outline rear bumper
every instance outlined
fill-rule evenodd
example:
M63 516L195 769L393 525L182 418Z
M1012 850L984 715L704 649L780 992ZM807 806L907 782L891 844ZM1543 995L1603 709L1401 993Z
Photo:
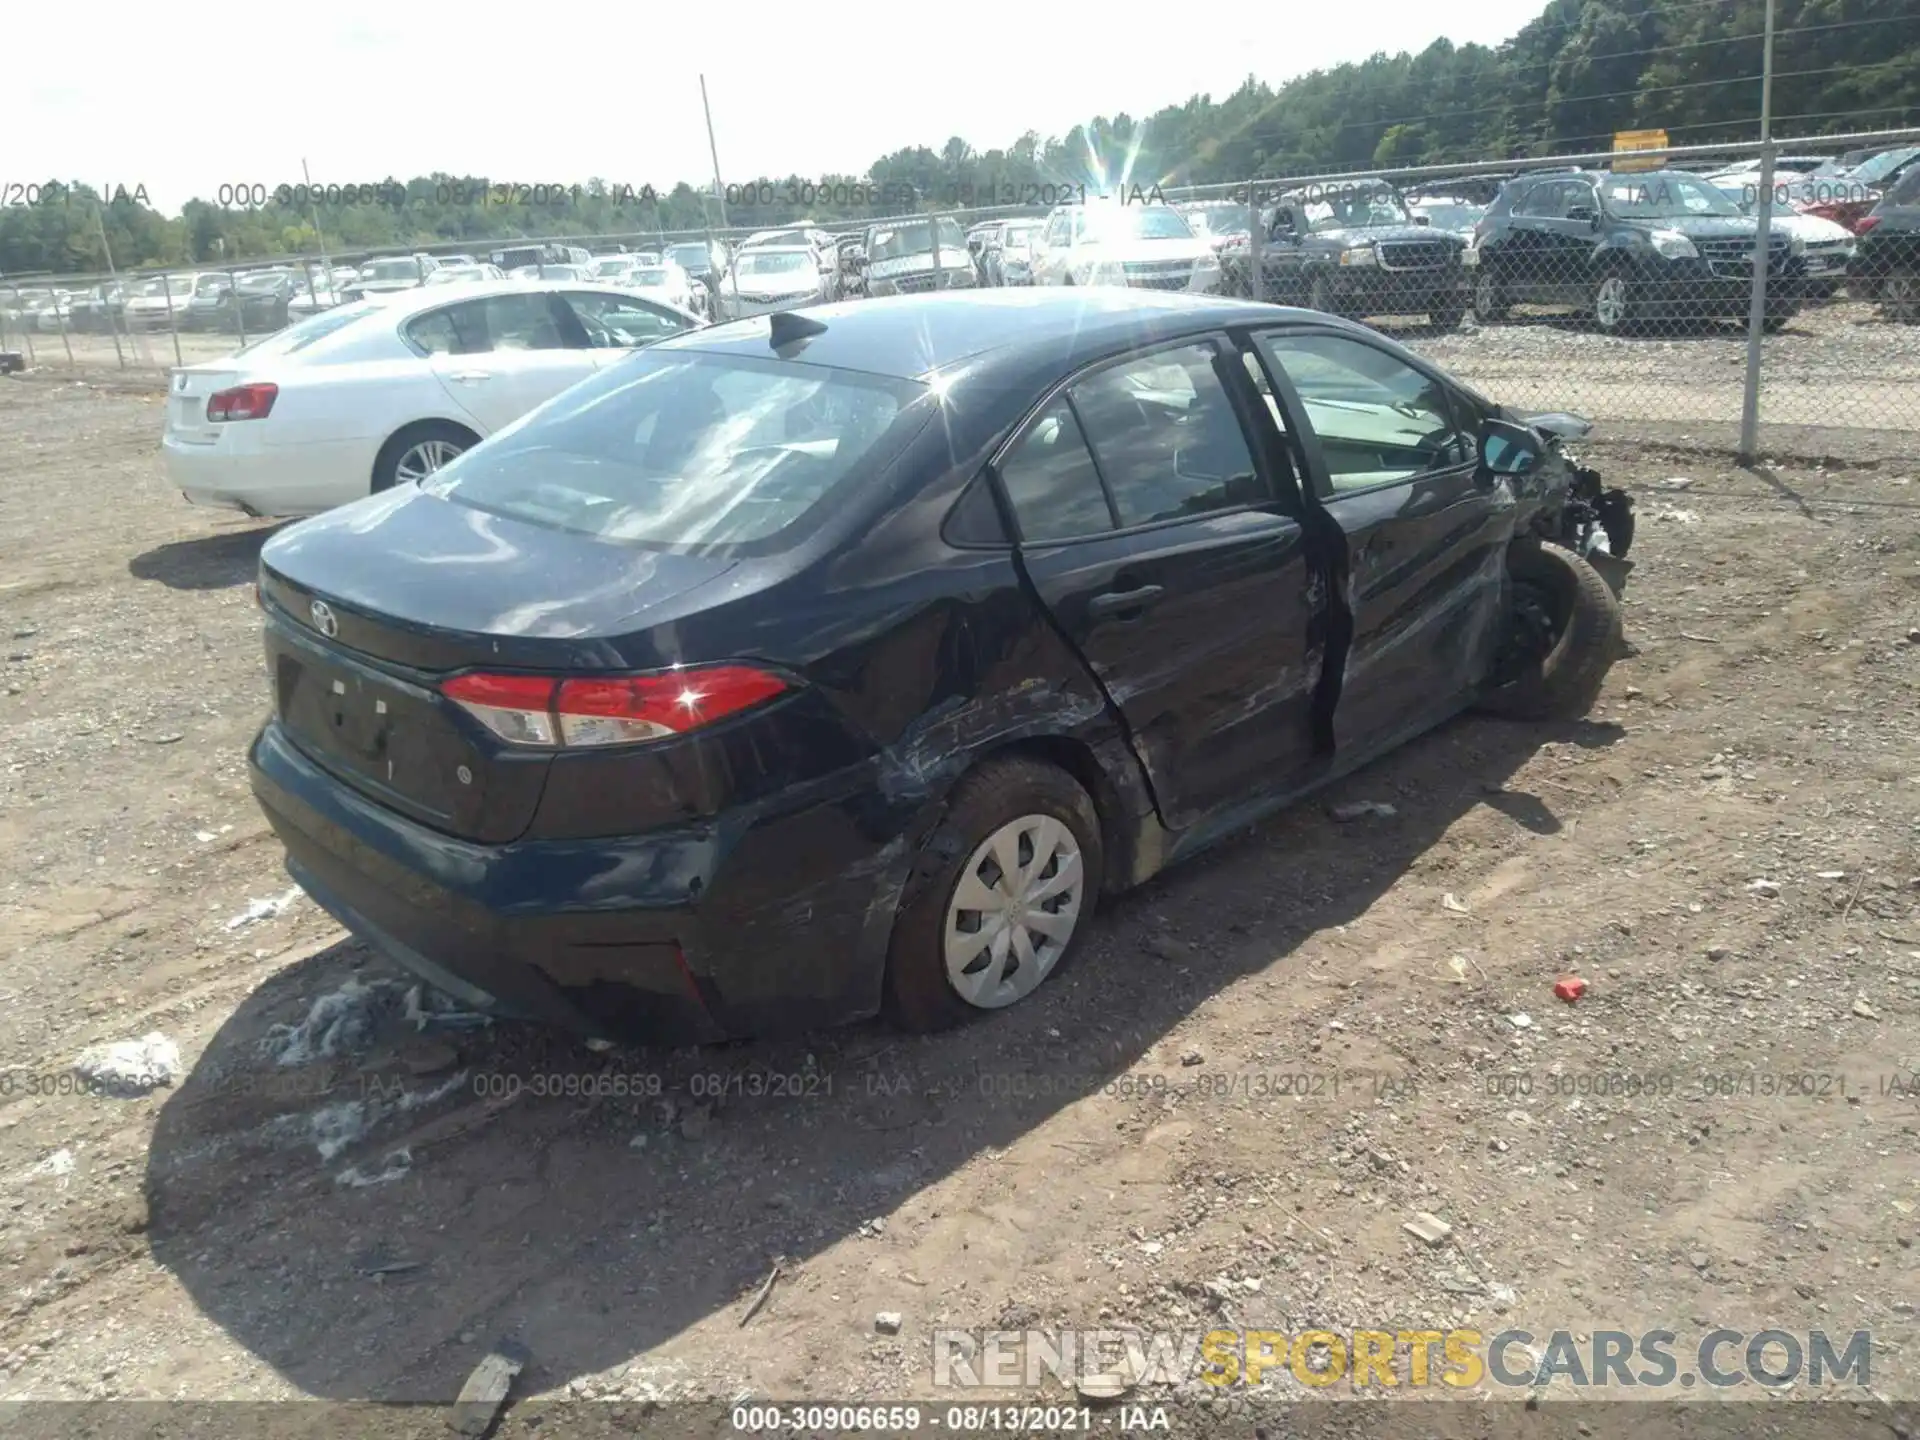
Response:
M343 925L399 964L470 1005L590 1034L675 1045L805 1030L861 1018L876 1012L894 905L912 852L903 835L875 842L863 807L829 801L775 816L727 815L702 826L632 837L481 845L446 836L379 807L317 766L270 720L248 754L254 794L286 850L289 874Z
M311 515L363 497L370 492L373 460L380 442L373 440L314 442L285 446L248 445L239 434L223 434L212 443L194 443L169 432L162 436L163 460L171 481L191 504L279 518Z

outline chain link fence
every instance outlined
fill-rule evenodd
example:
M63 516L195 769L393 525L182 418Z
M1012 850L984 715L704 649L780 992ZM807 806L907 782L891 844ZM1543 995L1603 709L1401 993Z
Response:
M1523 408L1575 410L1598 422L1602 434L1798 453L1913 453L1920 448L1920 129L1795 141L1287 177L1194 188L1124 187L1122 212L1175 206L1218 256L1212 278L1146 276L1142 265L1081 266L1071 224L1050 238L1036 222L1017 239L987 222L1047 219L1045 205L942 206L956 191L913 213L820 223L837 237L909 229L934 251L925 285L867 283L880 272L837 259L825 298L952 284L1123 283L1206 289L1340 314L1385 331L1500 401ZM19 350L28 366L154 370L214 357L337 301L370 255L353 253L113 275L17 277L0 282L0 350ZM598 253L741 242L756 229L737 227L427 246L418 254L485 263L493 251L553 245ZM1741 434L1750 389L1757 401L1758 429ZM964 228L967 264L954 273L956 239ZM927 224L929 207L954 223Z

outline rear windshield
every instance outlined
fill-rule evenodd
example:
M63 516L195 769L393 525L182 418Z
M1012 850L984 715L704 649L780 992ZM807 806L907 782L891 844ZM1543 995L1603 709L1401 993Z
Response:
M651 547L775 546L784 533L807 519L872 459L899 416L924 387L914 382L782 361L664 352L638 355L577 386L447 465L424 487L433 493L483 511L605 539Z
M367 301L360 301L322 311L253 342L234 353L257 358L295 354L318 341L336 333L381 308L378 303Z

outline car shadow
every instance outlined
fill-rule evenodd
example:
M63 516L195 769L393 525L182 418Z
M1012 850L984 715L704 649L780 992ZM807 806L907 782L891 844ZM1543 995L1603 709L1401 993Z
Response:
M127 569L137 579L155 581L178 590L210 590L253 582L256 575L259 553L264 543L288 522L277 522L221 531L211 535L159 545L132 558Z
M1003 1149L1131 1069L1210 997L1251 974L1286 973L1304 941L1358 919L1476 806L1492 805L1538 835L1559 830L1552 798L1505 786L1544 743L1602 747L1625 732L1609 726L1541 727L1462 717L1120 899L1096 923L1084 951L1028 1003L954 1032L918 1038L873 1023L801 1038L693 1049L592 1052L572 1038L521 1026L460 1030L460 1017L419 1013L409 983L350 941L273 974L224 1024L159 1113L146 1176L152 1251L211 1320L305 1393L333 1399L446 1402L490 1345L506 1339L532 1353L524 1388L547 1389L630 1362L712 1315L744 1313L779 1258L786 1272L892 1215L935 1182ZM894 1271L886 1279L911 1306L952 1307L958 1323L987 1323L984 1297ZM1393 814L1336 824L1334 801L1390 798ZM1181 1084L1182 1065L1154 1055L1146 1069ZM779 1290L756 1322L779 1335ZM899 1219L887 1237L907 1245L912 1223Z

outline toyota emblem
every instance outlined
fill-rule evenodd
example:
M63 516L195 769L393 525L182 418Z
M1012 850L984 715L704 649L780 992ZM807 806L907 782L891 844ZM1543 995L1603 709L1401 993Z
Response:
M310 618L315 629L324 636L330 638L335 637L338 632L338 620L331 608L323 601L315 600L310 604Z

